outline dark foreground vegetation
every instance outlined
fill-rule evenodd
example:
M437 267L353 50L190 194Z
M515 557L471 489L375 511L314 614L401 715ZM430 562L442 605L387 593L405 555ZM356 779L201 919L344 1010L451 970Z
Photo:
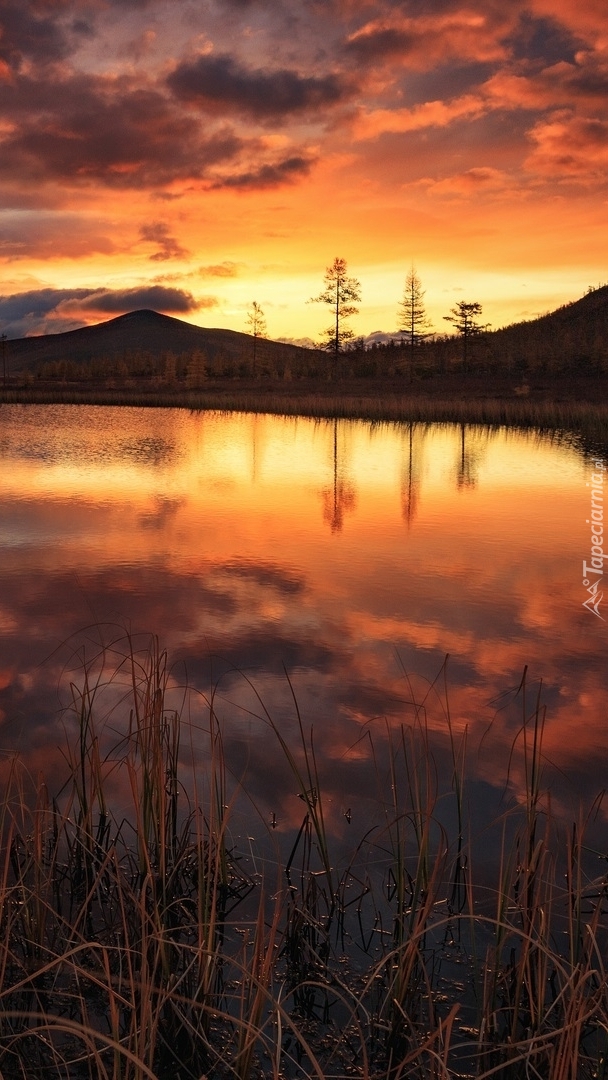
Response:
M301 802L300 829L287 837L285 853L261 807L250 806L251 858L234 828L234 811L246 794L226 768L222 719L213 698L204 704L205 767L187 768L190 728L198 708L183 691L176 706L165 655L156 642L139 652L129 640L109 645L73 676L66 753L69 776L62 791L50 792L41 778L33 790L16 760L3 796L0 895L0 1075L4 1078L143 1080L310 1077L442 1080L459 1077L510 1080L590 1080L608 1075L608 981L605 958L608 891L604 852L594 852L595 875L587 876L584 825L562 835L542 786L543 711L522 682L518 694L521 725L514 751L524 763L525 798L505 809L503 846L494 880L481 886L474 823L467 820L467 777L464 738L452 731L446 686L432 687L400 729L385 732L389 766L380 822L352 840L348 858L335 850L316 766L314 734L292 700L297 743L291 746L259 702L259 715L282 748L285 769ZM426 722L432 712L440 715L451 750L451 776L445 792L438 789ZM129 794L130 810L112 811L116 787ZM451 831L440 806L449 800Z

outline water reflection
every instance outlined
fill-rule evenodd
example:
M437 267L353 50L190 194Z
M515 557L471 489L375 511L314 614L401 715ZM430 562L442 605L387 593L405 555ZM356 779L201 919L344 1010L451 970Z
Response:
M306 728L314 727L321 778L330 792L328 815L337 833L373 817L390 731L412 723L414 701L424 700L432 750L449 786L451 752L442 690L430 690L448 655L449 708L454 732L467 735L476 819L484 824L506 795L521 799L525 775L516 740L522 722L519 704L494 713L527 666L532 684L542 679L548 714L544 748L555 807L565 813L604 786L608 754L606 728L606 625L581 607L580 566L587 551L588 479L584 456L535 435L416 425L397 426L146 410L3 407L0 501L3 559L0 569L0 677L1 747L7 755L18 748L31 769L61 770L62 760L54 749L64 737L60 690L78 657L126 630L156 632L170 651L176 688L187 679L208 696L214 691L235 778L247 773L247 788L281 830L300 826L302 812L257 696L287 737L298 737L289 675Z
M478 440L466 424L460 424L460 448L456 468L456 482L458 489L476 486L477 482L479 465L483 454L483 449L480 444L479 433L475 432Z
M346 475L347 471L345 447L341 445L339 454L338 439L338 420L333 420L333 461L332 465L333 477L332 485L322 489L323 507L323 518L329 525L332 532L340 532L343 528L345 514L356 507L356 492L353 484Z
M407 426L407 435L403 442L401 478L401 492L402 514L408 527L415 521L420 494L420 484L423 444L427 428L409 422Z

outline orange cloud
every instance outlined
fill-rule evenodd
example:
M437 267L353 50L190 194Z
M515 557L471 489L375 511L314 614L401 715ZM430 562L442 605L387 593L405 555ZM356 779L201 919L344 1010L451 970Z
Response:
M482 193L499 193L511 187L512 183L506 172L490 167L476 167L430 184L428 189L432 194L445 195L470 196Z
M571 180L588 183L603 176L608 164L608 121L578 117L558 112L552 119L539 121L530 131L530 137L536 145L534 150L523 163L529 171L548 177Z
M446 102L438 100L424 103L409 109L378 109L359 116L354 125L354 136L364 139L374 138L385 132L402 133L416 131L432 127L445 127L459 119L472 119L480 116L484 111L484 103L476 95L467 95L450 102Z
M478 10L465 8L439 16L404 17L400 15L372 19L347 38L347 50L362 60L369 61L396 57L415 69L426 70L438 64L443 65L454 57L486 62L506 59L508 54L494 21L485 13ZM510 20L507 15L501 27L503 34Z

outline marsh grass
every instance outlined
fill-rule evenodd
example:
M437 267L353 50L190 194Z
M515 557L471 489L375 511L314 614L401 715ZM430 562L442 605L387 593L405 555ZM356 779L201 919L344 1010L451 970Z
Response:
M202 698L193 691L182 691L177 708L166 654L155 639L143 651L130 638L99 650L71 680L65 786L52 796L42 779L32 785L17 759L11 763L0 809L0 1077L5 1078L90 1078L115 1080L289 1077L443 1080L456 1077L562 1080L607 1077L608 985L605 960L608 877L586 874L584 820L562 841L543 783L544 712L540 695L531 702L525 673L518 691L522 723L511 755L520 755L526 775L525 804L505 812L503 846L491 904L474 882L475 852L466 815L466 739L452 730L446 674L417 698L410 682L411 723L386 731L390 784L381 822L356 839L347 860L334 856L314 737L291 696L297 738L292 745L259 699L259 717L278 744L302 805L301 825L281 844L270 828L258 840L267 853L252 872L235 843L237 801L245 794L228 771L215 696L205 700L205 768L189 766L188 731ZM429 738L428 715L437 709L445 726L453 762L450 791L441 792ZM440 802L456 802L454 836L441 821ZM446 991L445 969L450 966L459 973Z
M539 398L516 395L515 390L506 393L476 397L464 384L454 394L441 389L440 383L432 392L419 393L393 388L388 390L379 385L364 393L346 385L339 387L321 383L316 388L298 387L287 392L281 386L261 387L240 387L236 382L233 387L216 386L201 390L175 391L141 388L92 388L85 390L76 386L10 388L0 392L0 401L9 404L84 404L104 406L175 407L198 411L229 411L329 419L356 419L377 423L383 422L468 424L495 427L511 427L573 434L605 445L608 428L608 406L595 395L593 400L578 400L565 394L554 399L549 390Z

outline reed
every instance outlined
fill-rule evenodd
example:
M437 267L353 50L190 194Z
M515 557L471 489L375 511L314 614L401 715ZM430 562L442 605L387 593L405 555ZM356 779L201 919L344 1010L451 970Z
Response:
M66 785L52 797L41 780L32 785L18 761L12 762L0 805L0 1077L5 1078L148 1080L360 1077L364 1080L445 1080L449 1078L575 1080L608 1076L607 876L589 876L585 851L586 818L576 822L563 846L566 873L558 858L562 841L543 782L544 710L539 692L531 699L526 672L517 691L522 723L511 755L520 755L526 778L526 805L505 811L503 845L492 910L480 900L474 879L475 845L466 811L466 743L451 727L447 671L421 694L405 674L409 721L372 740L379 778L391 788L380 819L354 840L349 857L337 858L321 786L314 728L307 726L293 692L294 743L260 702L260 716L276 739L303 805L302 822L283 850L272 830L259 836L261 874L251 873L235 842L237 804L246 794L228 770L217 700L178 688L157 638L141 650L131 636L100 648L71 683ZM452 782L442 791L432 755L428 719L441 716L452 757ZM206 771L192 770L184 739L195 726L199 737L203 701ZM446 995L441 972L444 957L457 949L461 978ZM447 799L454 805L452 836L441 813Z
M388 391L376 385L366 393L345 386L338 389L321 383L315 388L295 388L288 392L278 387L240 388L237 383L228 388L220 385L201 390L114 389L70 387L39 387L10 388L0 392L0 402L30 404L58 404L184 408L197 411L229 411L333 419L357 419L374 422L474 424L495 427L510 427L576 434L605 444L608 421L608 405L600 401L522 397L510 394L482 397L468 396L464 385L459 394L448 396L438 387L431 392L419 393L393 389Z

